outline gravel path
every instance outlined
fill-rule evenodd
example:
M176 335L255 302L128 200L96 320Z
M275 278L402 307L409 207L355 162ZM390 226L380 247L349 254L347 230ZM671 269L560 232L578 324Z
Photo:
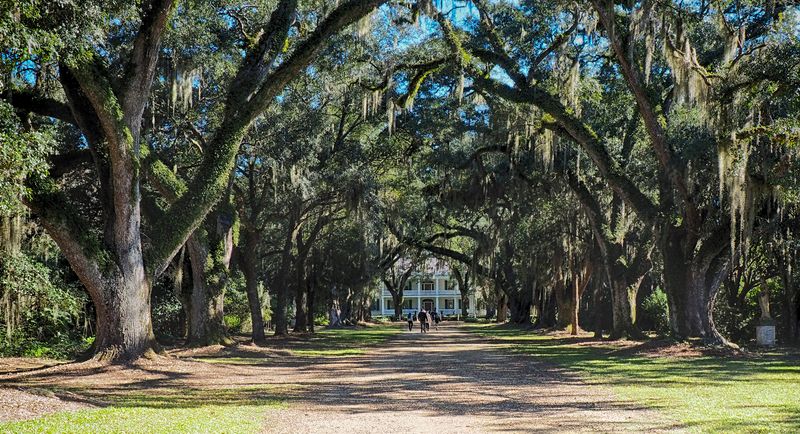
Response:
M262 432L294 434L321 433L413 433L606 432L681 431L681 427L655 411L618 400L606 387L586 383L567 371L542 362L535 357L513 354L505 348L510 342L494 341L460 329L457 324L449 324L427 334L404 332L359 356L335 357L298 357L284 350L240 345L234 348L210 347L172 352L174 357L142 362L134 366L104 365L93 362L62 365L22 372L11 361L0 377L0 421L35 418L54 411L72 411L143 394L195 406L210 398L217 403L245 403L266 397L287 402L286 406L268 410ZM219 357L217 364L192 359L192 357ZM244 363L224 363L225 357L243 357ZM58 397L49 391L60 391Z
M295 390L287 408L269 411L264 433L381 433L386 432L421 433L554 432L651 432L680 431L680 427L654 411L619 401L605 387L587 384L569 373L538 361L534 357L511 354L502 348L503 343L482 338L450 325L423 335L418 330L407 332L379 347L371 349L363 356L338 359L320 358L292 369L283 369L269 383L285 385Z

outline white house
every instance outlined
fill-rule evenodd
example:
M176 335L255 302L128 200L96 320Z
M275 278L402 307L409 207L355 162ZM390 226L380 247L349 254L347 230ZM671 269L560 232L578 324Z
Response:
M407 282L404 292L404 298L403 315L406 316L410 313L416 313L422 308L429 311L435 311L447 316L462 315L461 296L456 278L450 276L450 269L446 262L436 259L428 259L419 271L413 272ZM372 303L372 316L390 316L395 314L393 298L383 282L379 282L380 296ZM473 290L466 303L467 312L470 317L475 317L482 314L477 308L477 300Z

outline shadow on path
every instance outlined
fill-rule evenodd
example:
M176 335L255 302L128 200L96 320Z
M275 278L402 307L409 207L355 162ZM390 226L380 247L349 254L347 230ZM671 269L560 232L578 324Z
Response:
M297 367L301 372L283 380L299 386L288 396L292 403L288 409L275 411L265 432L322 432L333 426L353 432L379 432L381 428L433 432L487 432L670 431L680 428L652 410L616 400L612 394L600 386L586 384L563 370L526 356L511 354L503 348L506 344L465 332L453 324L428 333L406 332L361 356L338 359L315 360Z

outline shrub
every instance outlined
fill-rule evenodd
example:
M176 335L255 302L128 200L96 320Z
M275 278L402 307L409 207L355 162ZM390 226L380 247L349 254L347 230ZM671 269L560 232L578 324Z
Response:
M659 334L664 335L669 333L669 313L666 293L661 290L661 288L656 288L650 295L643 300L638 321L640 327L644 329L651 329Z
M0 293L4 300L5 310L0 317L0 324L6 332L0 335L0 356L18 356L45 357L63 359L72 357L88 347L83 334L88 331L91 317L91 310L87 309L88 297L77 283L67 281L64 271L55 264L51 264L32 254L25 252L12 253L0 256Z
M225 292L224 309L225 313L224 318L225 325L231 333L251 333L252 327L249 306L247 298L244 276L240 273L235 273L230 278Z
M183 337L185 317L182 304L173 291L169 290L159 291L154 290L152 300L152 318L154 331L156 335L160 337L179 338Z

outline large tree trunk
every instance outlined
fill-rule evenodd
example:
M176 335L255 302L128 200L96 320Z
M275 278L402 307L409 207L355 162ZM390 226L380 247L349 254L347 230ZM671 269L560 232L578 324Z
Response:
M306 271L306 255L299 252L295 262L295 321L294 332L308 332L308 300Z
M340 321L349 323L352 322L353 308L352 309L353 301L353 294L360 292L360 288L358 288L354 291L352 288L347 288L344 300L340 300L340 311L339 315Z
M276 296L276 305L273 314L275 329L274 334L277 336L284 336L288 335L288 318L287 311L289 300L288 278L292 255L292 242L293 238L292 234L288 234L285 241L281 257L281 261L275 276L274 284L274 288Z
M571 329L570 333L573 335L577 335L580 328L579 321L580 302L584 291L590 280L593 270L593 264L591 260L587 258L580 264L578 269L573 274L571 293L572 304L570 306L570 323Z
M602 318L603 312L601 300L603 284L600 279L593 279L592 304L591 309L593 313L593 324L592 328L594 332L594 337L601 340L603 337Z
M117 362L131 360L143 356L152 357L157 347L152 329L150 299L151 286L145 278L142 267L142 273L105 279L101 282L93 282L92 289L89 291L94 304L97 317L97 327L95 340L93 346L96 360Z
M605 273L605 277L610 287L613 324L610 339L635 338L641 338L642 334L635 325L636 319L636 303L638 291L644 276L644 272L631 264L632 261L625 257L623 245L605 238L601 228L593 227L596 243L602 258L602 265Z
M223 202L219 205L218 210L207 217L205 227L200 227L190 237L187 243L190 256L193 283L190 314L191 319L188 337L188 344L195 346L226 344L230 342L224 322L224 294L229 280L230 266L233 250L233 212L228 204Z
M396 320L402 320L403 314L403 309L402 305L404 300L403 293L399 290L395 290L397 291L392 292L392 298L394 306L394 313L395 311L394 318Z
M508 301L507 297L503 291L498 291L497 298L497 316L496 321L499 323L503 323L507 321L508 312L507 301Z
M244 248L237 251L238 264L242 271L245 278L246 290L252 325L252 339L254 344L258 345L262 345L266 344L265 328L261 303L261 299L258 290L259 281L255 261L256 259L255 254L257 247L257 239L252 235L247 235L245 241Z
M579 314L581 294L581 288L580 281L574 278L572 288L572 296L573 302L571 306L570 313L570 323L571 327L570 334L573 335L578 335L579 324L578 322L579 318Z
M460 306L461 308L461 314L462 318L467 318L469 314L467 304L468 306L469 300L469 295L466 291L462 291L461 294ZM474 306L471 308L476 309L477 307L478 306Z
M183 327L180 335L187 338L190 325L191 297L192 288L191 285L191 278L186 279L186 271L189 270L189 276L191 276L191 262L186 256L186 247L184 246L180 251L175 262L175 271L173 277L173 292L181 304L182 310L184 316Z
M219 276L214 276L215 270L207 268L209 252L206 247L198 240L196 234L191 236L187 244L190 255L192 272L192 292L190 308L189 330L187 344L194 346L201 346L212 345L226 342L227 336L224 324L224 314L223 310L225 278L218 279Z
M279 270L276 275L276 278L274 284L274 289L276 296L276 304L273 312L274 332L275 336L283 336L288 335L288 323L287 310L289 297L285 270Z
M633 338L641 338L642 334L636 325L636 303L638 291L642 281L643 277L633 284L629 286L624 278L619 277L611 280L611 295L613 327L611 335L611 339Z
M556 283L554 290L556 305L556 327L559 329L565 329L571 324L571 313L573 309L573 297L571 297L567 290L567 282L560 281Z
M510 313L511 321L516 324L525 325L531 324L531 305L532 307L531 293L524 290L522 294L514 294L513 296L509 296L508 302Z
M630 290L624 282L616 279L611 282L612 317L613 321L613 327L611 335L611 339L620 339L628 336L634 327L634 319L635 315L633 311L635 308L635 292Z
M717 331L713 317L713 310L717 295L728 270L729 259L723 250L707 247L698 249L697 253L690 257L684 254L680 244L681 236L674 231L667 235L662 247L664 267L664 283L670 311L670 327L673 334L682 339L699 338L706 344L719 345L732 345ZM715 243L725 243L725 240L714 240Z
M293 330L295 332L306 332L308 328L307 325L307 294L303 284L301 287L299 282L295 292L295 324Z
M93 346L96 359L104 361L129 361L143 356L152 357L158 348L153 333L151 317L151 282L146 274L141 244L138 183L130 191L136 200L128 196L129 203L118 204L118 210L125 211L116 213L113 228L114 255L113 260L108 251L96 252L84 246L79 236L81 230L59 216L44 212L40 214L44 227L58 245L90 295L95 308L97 319L97 333ZM37 212L41 212L40 204L31 202L31 207Z
M536 319L535 327L540 328L547 328L556 326L557 322L557 307L555 302L555 298L552 294L554 290L550 287L541 287L537 293L535 309Z

